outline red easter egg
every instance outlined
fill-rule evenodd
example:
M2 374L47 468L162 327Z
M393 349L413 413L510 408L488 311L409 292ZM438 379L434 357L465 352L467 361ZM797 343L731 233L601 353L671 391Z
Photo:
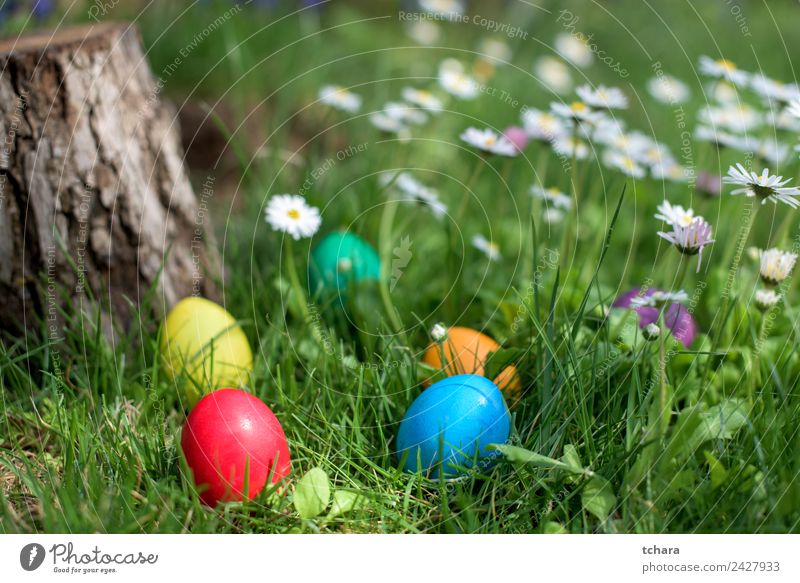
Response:
M263 489L268 479L275 484L290 473L290 455L285 435L280 423L268 406L256 397L242 390L226 388L212 392L203 397L190 412L182 430L181 445L186 460L193 473L195 484L203 489L199 496L203 502L212 507L221 501L243 500L245 473L248 472L248 496L251 500Z

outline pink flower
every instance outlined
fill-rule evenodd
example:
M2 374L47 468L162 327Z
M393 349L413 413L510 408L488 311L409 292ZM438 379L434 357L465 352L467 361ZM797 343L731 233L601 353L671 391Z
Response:
M523 128L516 126L509 126L503 133L504 135L518 150L523 151L527 146L529 142L529 137L527 133Z
M702 259L702 251L705 246L715 242L712 238L712 228L710 224L701 217L695 217L689 225L678 224L672 225L673 231L669 233L663 232L658 232L657 234L677 247L684 255L698 255L698 259L697 272L699 272Z

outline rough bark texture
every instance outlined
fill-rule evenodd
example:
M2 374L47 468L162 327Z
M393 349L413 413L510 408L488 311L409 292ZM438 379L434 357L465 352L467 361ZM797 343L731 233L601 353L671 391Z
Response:
M158 88L146 63L137 30L129 25L108 24L34 35L0 43L0 277L0 322L6 327L30 327L38 316L57 321L58 307L70 300L83 308L100 305L106 329L109 324L125 329L144 295L158 282L154 304L160 312L188 294L215 298L218 258L206 235L212 233L202 194L199 204L185 175L176 115L158 99Z

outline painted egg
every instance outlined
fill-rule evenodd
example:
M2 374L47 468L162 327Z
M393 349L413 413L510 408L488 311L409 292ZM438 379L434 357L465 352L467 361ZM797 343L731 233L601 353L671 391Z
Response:
M500 345L490 337L476 330L465 327L449 327L446 338L443 342L434 342L426 350L423 356L423 361L431 367L445 371L448 375L467 374L484 375L484 367L487 361L489 354L500 349ZM494 383L501 389L512 404L516 404L521 395L521 383L516 367L508 366L493 379ZM445 364L441 363L444 356Z
M190 297L182 300L170 311L164 323L160 345L160 351L166 373L173 382L179 383L190 405L194 405L204 393L223 387L240 387L249 384L253 361L253 355L248 341L243 331L233 316L220 306L204 298Z
M687 348L691 345L698 333L698 326L695 320L686 307L674 302L668 307L664 316L664 323L671 331L674 337L682 343ZM660 290L656 288L649 288L644 293L640 293L640 288L635 288L620 296L613 304L614 308L630 308L632 300L640 295L647 297ZM638 316L640 329L649 325L658 321L659 309L652 307L641 307L635 309Z
M381 273L380 256L369 243L354 233L339 231L327 235L318 243L312 252L309 267L309 286L312 297L326 293L334 293L343 298L347 289L352 283L369 280L379 280Z
M198 489L201 501L212 507L221 501L239 501L243 499L246 491L248 499L252 499L263 490L268 480L274 484L289 475L291 464L288 446L282 426L269 407L256 397L242 390L226 388L212 392L201 399L189 414L182 430L181 447ZM245 475L249 479L245 489Z
M484 377L472 374L451 376L435 383L419 395L408 408L400 425L397 437L397 458L405 471L412 472L421 471L430 477L437 478L441 469L446 477L456 477L475 465L485 468L493 464L498 452L488 449L489 444L503 444L508 440L511 426L510 415L502 394L496 385Z

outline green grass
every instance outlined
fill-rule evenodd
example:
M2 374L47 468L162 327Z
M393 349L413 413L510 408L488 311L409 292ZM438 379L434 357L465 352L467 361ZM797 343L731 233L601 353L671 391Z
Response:
M527 28L529 39L512 43L515 65L499 68L490 85L506 91L518 105L484 94L475 102L457 103L404 144L378 135L364 116L338 116L313 105L319 85L336 81L364 95L366 113L399 95L403 85L432 86L439 61L448 56L472 60L481 29L451 25L437 48L418 47L404 35L395 17L367 22L398 9L339 2L317 22L253 11L240 12L200 43L165 84L174 102L222 102L235 114L225 122L247 169L234 198L219 185L212 214L226 268L224 306L242 321L256 355L253 392L276 412L289 438L294 480L320 466L337 489L357 493L360 503L343 515L301 520L288 494L264 492L253 501L209 510L200 504L184 474L178 443L186 411L178 392L159 371L157 297L140 305L141 319L112 346L70 306L64 337L50 337L45 321L21 338L4 332L0 346L0 530L7 532L793 532L800 530L800 490L797 297L794 280L760 351L756 352L762 317L748 302L757 278L757 264L745 254L734 284L730 316L719 313L729 262L747 201L736 197L705 198L680 184L627 180L592 161L577 166L578 238L557 268L543 258L562 245L562 227L548 228L526 191L538 179L569 192L572 178L557 158L535 145L512 164L480 157L456 139L469 124L502 128L519 120L519 104L545 108L555 98L530 76L530 65L561 29L555 18L562 5L580 16L578 30L595 32L595 41L632 73L623 81L600 63L585 72L589 80L623 87L634 105L620 117L681 153L681 131L671 108L655 103L643 88L654 61L692 85L694 99L683 107L691 130L695 112L706 100L694 68L698 54L725 55L751 71L761 66L770 76L792 80L788 28L792 3L766 3L746 12L752 37L745 37L722 3L698 7L680 1L650 5L636 1L609 8L584 2L546 3L551 15L515 4L506 15L493 3L483 12ZM398 471L393 446L399 420L420 389L420 359L431 327L439 321L482 329L504 344L523 378L525 397L513 413L512 448L499 464L455 482L434 482ZM314 182L306 197L324 213L320 236L341 226L354 230L381 249L386 263L403 237L409 236L413 257L385 302L377 286L359 290L350 322L322 307L318 324L335 349L324 351L300 316L296 294L286 280L285 242L262 221L264 202L273 193L294 192L331 157L336 162ZM695 275L693 258L681 287L698 296L693 310L703 333L688 350L668 339L666 368L672 413L665 419L659 410L658 343L644 341L626 311L602 317L615 296L646 281L661 288L677 287L681 256L656 238L655 207L664 199L693 207L713 224L716 244L704 254L704 270ZM389 221L377 173L406 166L439 191L453 215L475 165L485 165L473 186L477 195L457 226L406 204ZM156 76L192 37L230 5L145 10L139 21ZM768 205L761 210L747 246L787 245L798 232L797 211L783 233L778 232L789 207ZM742 156L694 142L691 164L718 174ZM468 243L474 233L489 235L499 242L504 259L491 264ZM216 168L194 170L195 183L234 172L235 157L227 156ZM313 240L294 243L293 255L303 271ZM366 150L337 161L335 152L363 143ZM711 354L712 338L725 316L719 351ZM398 335L387 314L396 308L404 329ZM795 157L779 173L798 177Z

